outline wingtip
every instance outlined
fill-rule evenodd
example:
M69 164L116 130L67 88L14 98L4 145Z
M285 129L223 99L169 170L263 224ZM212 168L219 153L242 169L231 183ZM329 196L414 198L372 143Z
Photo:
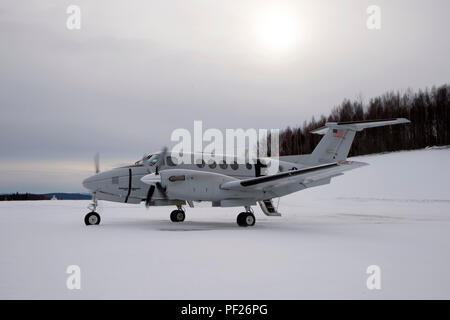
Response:
M344 161L340 161L339 164L348 165L356 166L360 167L369 165L369 164L365 162L356 161L346 160L342 160Z
M401 121L401 123L411 123L411 121L409 119L405 118L397 118L398 121Z
M369 164L369 163L357 161L353 161L353 165L354 164L358 166L362 166L360 167L364 166L368 166Z

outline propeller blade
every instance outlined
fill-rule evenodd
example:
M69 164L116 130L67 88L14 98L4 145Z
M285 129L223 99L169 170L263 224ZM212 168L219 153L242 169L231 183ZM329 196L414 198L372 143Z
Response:
M99 153L96 153L94 156L95 174L96 172L96 174L100 172L99 161Z
M145 206L148 208L150 206L151 200L152 197L155 189L155 186L153 185L151 185L148 191L146 199Z
M165 164L165 161L168 149L167 147L163 147L163 149L161 153L161 164Z
M158 162L155 167L155 174L158 175L159 173L159 169L164 163L165 165L165 159L167 152L168 148L166 147L164 147L159 156Z
M144 154L143 158L142 159L142 163L145 168L146 168L148 173L151 173L150 165L148 160L149 156L149 155Z
M163 187L160 182L156 182L155 184L158 190L159 191L160 191L164 198L167 199L167 195L166 188Z
M97 209L98 205L97 197L96 196L96 191L92 192L92 201L89 205L88 208L90 211L94 211ZM99 153L96 153L94 156L94 164L95 172L97 175L100 171L99 162Z

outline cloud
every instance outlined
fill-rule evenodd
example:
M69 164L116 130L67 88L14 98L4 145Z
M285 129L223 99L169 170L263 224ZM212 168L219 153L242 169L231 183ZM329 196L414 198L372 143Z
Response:
M53 169L71 171L64 163L72 162L88 163L95 152L99 151L104 159L134 159L169 144L170 134L176 128L192 128L194 120L203 120L205 128L278 128L301 124L305 119L325 113L345 98L352 98L360 94L370 97L392 89L418 88L447 82L450 69L448 62L450 43L447 37L435 37L449 29L447 1L436 1L431 5L422 1L379 1L383 22L381 32L370 32L365 28L366 3L354 0L344 4L336 1L317 2L293 1L286 2L293 10L306 37L289 51L276 53L263 47L254 33L256 13L272 1L76 1L82 11L82 29L77 31L66 30L66 8L72 1L28 1L26 5L10 0L0 4L0 37L2 44L0 55L0 161L27 161L29 170L43 173L37 162L51 163ZM66 179L66 184L51 184L52 179L38 174L19 175L3 168L0 174L3 190L8 189L5 178L16 186L42 186L42 190L54 191L57 185L78 190L80 174L73 173L76 179Z

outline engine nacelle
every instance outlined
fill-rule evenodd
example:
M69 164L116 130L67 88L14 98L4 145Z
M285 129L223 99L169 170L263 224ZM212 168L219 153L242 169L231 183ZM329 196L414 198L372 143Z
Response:
M222 200L229 191L221 189L220 187L223 183L238 180L228 176L212 172L183 169L167 169L159 172L161 185L166 188L167 195L172 199L211 201ZM150 175L153 176L146 179L147 175L141 179L145 183L150 183L158 176Z

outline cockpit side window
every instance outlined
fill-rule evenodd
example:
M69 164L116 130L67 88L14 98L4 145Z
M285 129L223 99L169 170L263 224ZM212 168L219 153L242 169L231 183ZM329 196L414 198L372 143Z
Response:
M170 166L177 166L178 164L178 160L176 158L172 158L172 156L167 156L166 159L166 163Z
M149 161L148 159L150 165L153 165L157 163L160 156L159 154L154 154L156 155L152 155L149 159Z

